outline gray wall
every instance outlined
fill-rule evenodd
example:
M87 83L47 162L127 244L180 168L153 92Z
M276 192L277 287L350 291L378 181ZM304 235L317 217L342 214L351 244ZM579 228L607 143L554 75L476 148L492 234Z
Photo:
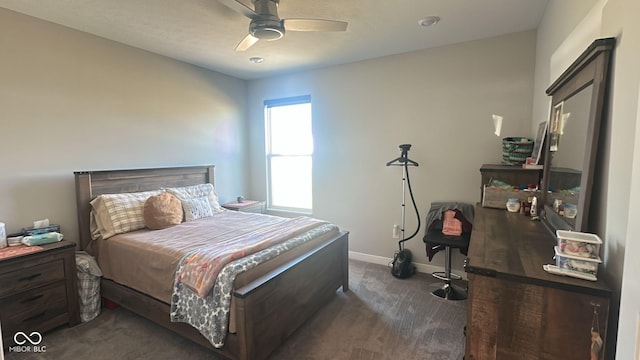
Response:
M617 359L632 359L637 345L640 290L635 277L640 271L640 222L640 209L630 200L640 198L640 163L640 159L639 92L640 24L635 17L640 11L640 3L635 0L550 0L538 33L527 32L251 82L245 82L0 8L0 98L2 102L0 157L0 221L7 223L10 233L44 216L63 226L63 231L71 240L77 235L72 171L83 170L186 165L213 163L217 166L217 188L224 201L241 194L264 198L262 100L302 94L312 94L316 142L314 216L330 220L351 231L352 256L385 264L397 246L391 235L392 225L400 222L401 169L384 167L386 162L399 155L398 144L413 143L409 156L421 164L410 172L421 216L432 200L478 201L480 164L500 161L500 139L492 135L491 113L506 117L502 136L535 134L536 125L549 116L549 102L543 91L595 37L616 36L619 42L615 52L609 123L604 132L605 141L595 203L599 209L597 229L605 241L603 275L615 290L612 328L618 326ZM419 237L409 243L422 270L430 270ZM408 209L407 230L415 228L413 213ZM458 272L463 258L453 258ZM442 266L440 254L432 264Z
M386 265L397 248L397 241L391 237L393 224L401 224L402 172L401 167L386 167L385 163L401 155L398 144L413 144L408 156L421 166L409 169L412 186L423 221L431 201L463 201L474 203L480 200L480 166L484 163L499 163L501 159L501 137L494 136L492 114L501 114L505 119L502 136L530 136L535 51L535 31L442 47L250 82L248 101L249 110L251 190L253 196L265 198L263 100L310 93L312 99L315 149L314 164L314 216L330 220L350 231L350 248L353 257ZM406 243L423 271L430 271L422 240L423 227L418 237ZM416 218L407 194L407 237L416 228ZM463 258L455 251L454 263L458 272L462 272ZM442 266L444 255L439 253L431 264Z
M213 164L217 167L218 192L223 199L231 199L244 191L245 140L243 136L246 102L246 82L83 33L0 8L0 99L2 140L0 146L0 221L6 223L8 232L18 231L36 219L49 218L51 222L60 224L66 237L72 240L77 239L77 228L73 171Z
M640 68L637 63L640 56L640 25L636 16L640 11L640 2L633 0L608 0L602 12L602 34L606 36L616 36L618 40L613 71L613 82L610 100L610 123L606 130L606 140L604 158L600 179L603 186L598 195L597 205L602 209L599 231L604 234L607 244L605 255L606 272L609 282L616 291L616 300L620 301L617 329L617 359L640 358L640 288L637 277L640 266L640 249L638 242L640 231L638 224L640 217L637 207L637 199L640 199L640 152L638 148L640 141L638 121L640 78Z
M617 38L617 44L613 58L611 92L609 100L609 120L603 130L603 145L600 149L599 160L595 178L593 206L595 210L595 231L605 240L604 249L600 252L605 262L598 276L605 279L614 291L610 325L611 330L607 346L609 350L616 349L616 359L631 359L640 357L636 349L640 346L638 330L640 309L640 289L637 278L640 269L639 224L640 212L632 199L640 198L640 151L639 147L640 131L637 126L639 101L640 69L637 65L640 54L640 26L636 17L640 9L640 3L635 0L572 0L568 1L550 1L538 31L536 70L536 88L534 106L534 116L541 117L548 112L548 100L542 96L545 84L550 84L568 64L596 38L613 36Z

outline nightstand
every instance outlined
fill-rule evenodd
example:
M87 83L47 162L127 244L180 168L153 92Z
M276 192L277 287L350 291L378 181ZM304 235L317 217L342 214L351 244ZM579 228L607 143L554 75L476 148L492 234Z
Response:
M80 322L77 283L77 274L75 258L75 243L65 240L55 243L43 245L43 250L0 260L0 321L2 325L3 342L5 347L14 345L14 336L16 332L23 332L27 334L36 331L40 334L65 324L73 326Z
M244 202L232 202L224 204L221 206L229 210L258 213L264 213L266 209L266 201L247 200L242 201Z

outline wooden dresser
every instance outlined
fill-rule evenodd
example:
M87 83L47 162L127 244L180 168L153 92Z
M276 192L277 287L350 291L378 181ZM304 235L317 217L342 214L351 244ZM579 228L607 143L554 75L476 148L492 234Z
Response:
M52 244L42 245L44 250L37 252L0 260L0 321L2 325L3 342L6 347L14 345L14 334L21 331L27 334L37 331L41 334L56 327L67 324L74 326L80 322L78 302L77 278L75 258L75 243L65 240Z
M553 257L556 240L542 223L520 214L477 206L465 270L468 276L469 284L465 360L511 359L590 359L591 331L594 318L594 303L597 307L599 332L603 342L606 337L611 290L601 279L596 282L549 274L543 270L542 264L555 264ZM604 360L604 343L599 358Z

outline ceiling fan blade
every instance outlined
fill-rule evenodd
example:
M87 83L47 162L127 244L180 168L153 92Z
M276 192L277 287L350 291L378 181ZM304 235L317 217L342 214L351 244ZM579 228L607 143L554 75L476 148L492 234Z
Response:
M219 2L237 12L238 12L251 19L254 19L258 17L258 14L252 9L247 6L241 2L234 0L218 0Z
M245 51L258 42L259 39L255 37L250 34L249 34L243 38L238 44L234 50L238 52Z
M284 26L287 31L318 31L322 32L341 31L347 31L348 22L330 20L316 19L284 19L283 22Z

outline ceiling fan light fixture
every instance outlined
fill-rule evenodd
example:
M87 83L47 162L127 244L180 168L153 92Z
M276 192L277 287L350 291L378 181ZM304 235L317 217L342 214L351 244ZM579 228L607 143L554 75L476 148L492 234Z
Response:
M278 12L278 5L280 0L251 0L253 4L253 9L243 3L248 0L218 0L218 1L251 20L249 27L249 33L236 45L235 50L237 52L245 51L255 44L260 40L268 41L272 41L280 39L285 35L285 30L290 31L313 32L329 32L346 31L348 23L343 21L307 18L280 19Z
M253 36L261 40L272 41L277 40L283 37L284 33L278 30L279 29L270 28L266 27L268 28L259 28L255 29L252 33Z
M418 24L421 26L426 27L432 26L438 23L441 19L440 17L436 16L427 16L429 17L422 18L418 20Z
M282 24L279 20L271 19L262 19L258 20L254 20L250 23L250 27L249 31L251 35L261 40L271 41L280 39L284 36L285 30Z

